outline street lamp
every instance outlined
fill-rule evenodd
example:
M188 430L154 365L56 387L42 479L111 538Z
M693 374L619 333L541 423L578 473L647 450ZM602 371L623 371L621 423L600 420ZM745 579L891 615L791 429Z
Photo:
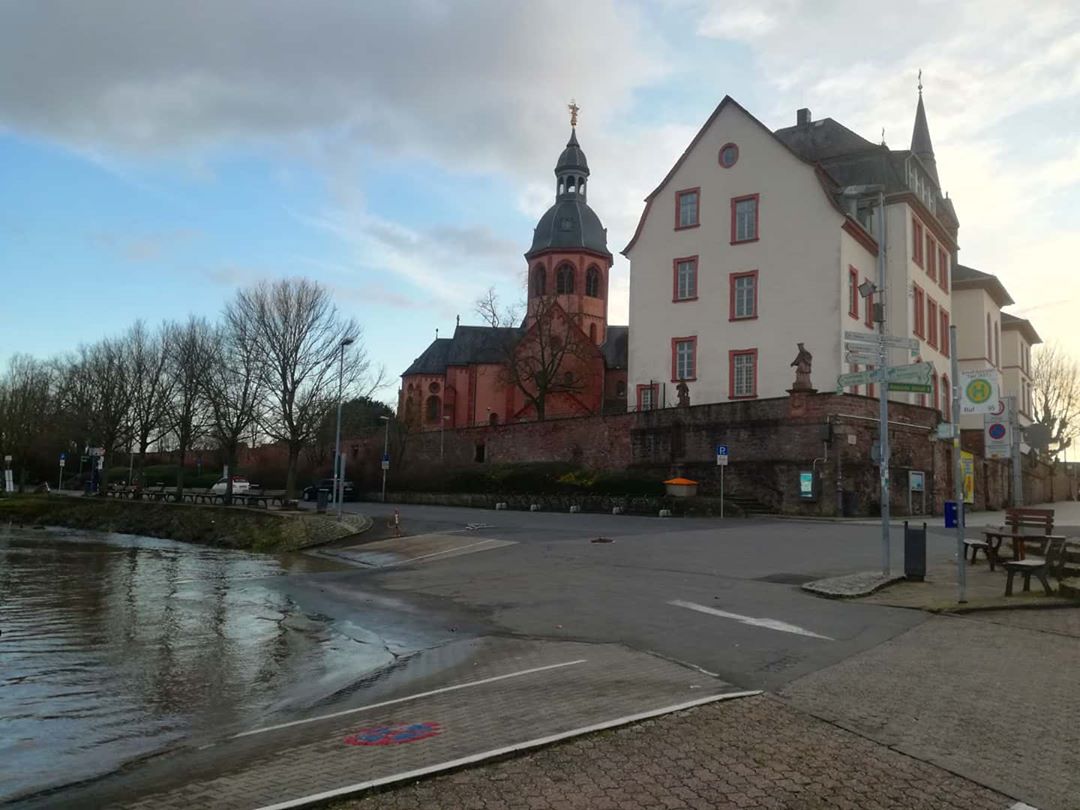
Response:
M880 317L876 317L880 339L878 347L879 391L879 456L881 515L882 561L882 577L888 577L891 572L890 531L889 521L890 517L890 453L888 429L888 380L886 370L888 366L888 350L885 338L887 334L886 321L887 315L886 248L885 187L881 184L847 186L839 191L842 196L854 199L876 197L878 229L874 235L878 243L877 264L877 284L866 287L866 282L858 288L861 296L867 297L875 292L881 293L874 309L880 308Z
M340 343L339 378L334 465L333 491L337 507L337 515L340 523L342 515L342 506L344 482L341 467L341 430L343 387L343 361L346 347L354 343L354 338L346 337Z
M381 499L384 504L386 500L387 471L389 466L388 459L388 438L390 417L385 415L378 418L386 423L384 442L384 452L382 460L382 494Z

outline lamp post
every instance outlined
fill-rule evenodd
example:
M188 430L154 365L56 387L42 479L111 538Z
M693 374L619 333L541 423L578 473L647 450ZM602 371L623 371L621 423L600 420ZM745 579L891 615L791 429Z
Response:
M337 418L334 459L334 476L333 480L334 496L337 508L337 515L340 523L342 513L343 488L344 484L341 472L341 454L340 450L341 438L342 403L343 391L343 364L345 349L354 342L354 338L346 337L340 343L338 402L337 407Z
M390 416L380 416L380 420L385 421L384 450L382 461L382 487L381 500L384 504L386 500L387 471L389 466L388 459L388 440Z

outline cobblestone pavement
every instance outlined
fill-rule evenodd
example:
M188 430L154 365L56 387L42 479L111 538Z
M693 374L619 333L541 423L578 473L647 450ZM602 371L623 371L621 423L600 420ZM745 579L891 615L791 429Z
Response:
M453 680L425 693L422 681L412 681L406 693L379 701L359 693L348 712L322 712L289 719L287 724L247 730L243 736L222 740L200 750L181 750L141 766L125 780L121 776L50 800L44 806L69 808L126 806L158 810L198 808L259 808L383 780L543 739L647 712L706 701L740 691L710 675L661 658L610 645L490 638L468 643L471 652L452 670L435 666L436 673L450 672ZM448 648L439 648L431 656L455 654Z
M335 810L409 810L426 807L496 810L532 810L654 808L709 810L716 808L894 808L905 810L958 808L1006 810L1013 800L927 763L921 762L811 717L769 696L759 696L706 706L562 744L521 757L434 778L333 806Z
M880 646L790 684L780 693L796 706L911 755L942 766L1044 810L1080 808L1080 692L1076 681L1080 650L1076 609L1037 611L1000 611L956 617L937 617Z

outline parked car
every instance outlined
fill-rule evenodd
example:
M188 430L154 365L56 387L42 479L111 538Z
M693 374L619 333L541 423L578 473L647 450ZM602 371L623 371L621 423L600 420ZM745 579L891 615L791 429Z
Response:
M305 501L313 501L317 499L319 490L326 490L331 496L330 500L334 500L332 496L334 483L333 479L329 478L320 480L320 481L305 488L302 493L302 496ZM343 482L343 500L348 501L355 500L356 494L353 482L347 480Z
M232 476L232 490L234 494L239 494L248 492L251 488L251 484L246 478L239 476ZM226 495L228 478L222 477L212 485L211 490L214 494Z

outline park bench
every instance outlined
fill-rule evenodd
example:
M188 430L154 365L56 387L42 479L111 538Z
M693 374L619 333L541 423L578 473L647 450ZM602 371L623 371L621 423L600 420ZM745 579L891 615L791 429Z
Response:
M167 494L165 488L159 485L160 486L149 487L142 490L142 497L147 500L156 501L162 501L167 499Z
M1002 564L1007 573L1005 595L1010 597L1013 593L1013 584L1015 575L1020 574L1023 578L1023 592L1030 592L1030 580L1033 575L1043 584L1046 595L1050 596L1053 592L1046 575L1056 573L1060 579L1064 559L1066 540L1062 537L1047 537L1042 552L1042 559L1023 559L1004 561Z
M1000 548L1007 538L1010 542L1014 560L1023 560L1025 556L1025 542L1030 540L1042 543L1057 536L1053 535L1054 519L1054 510L1021 507L1006 509L1006 526L984 529L982 539L970 538L964 539L965 553L970 549L972 565L976 562L978 551L983 550L992 572L1000 561Z

